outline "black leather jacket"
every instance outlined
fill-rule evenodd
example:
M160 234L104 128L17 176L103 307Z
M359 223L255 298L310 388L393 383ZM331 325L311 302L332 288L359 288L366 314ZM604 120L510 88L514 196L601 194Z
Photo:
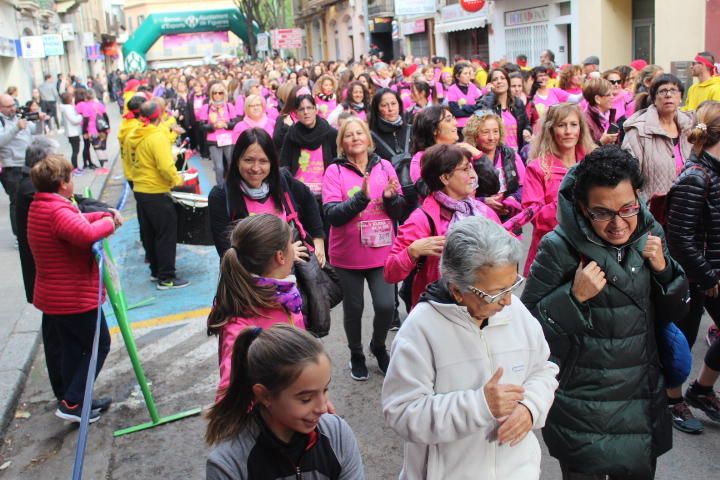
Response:
M693 153L689 158L683 171L677 179L670 191L668 200L667 229L668 246L671 254L681 265L692 282L697 282L702 289L710 289L719 281L720 257L720 161L707 153L697 156Z

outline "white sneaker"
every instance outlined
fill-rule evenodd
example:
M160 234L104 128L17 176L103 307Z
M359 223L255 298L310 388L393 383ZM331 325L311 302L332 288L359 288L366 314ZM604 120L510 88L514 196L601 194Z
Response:
M57 130L57 134L64 134L65 132L64 128L60 128Z

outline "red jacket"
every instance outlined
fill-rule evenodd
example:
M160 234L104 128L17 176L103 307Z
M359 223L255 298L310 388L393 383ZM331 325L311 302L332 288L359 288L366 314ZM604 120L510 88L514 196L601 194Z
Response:
M93 243L114 233L114 225L103 218L113 216L107 212L81 213L73 203L58 194L37 192L30 206L28 217L28 242L34 257L37 273L34 288L34 305L43 313L55 315L65 315L85 312L98 308L98 268L90 248Z

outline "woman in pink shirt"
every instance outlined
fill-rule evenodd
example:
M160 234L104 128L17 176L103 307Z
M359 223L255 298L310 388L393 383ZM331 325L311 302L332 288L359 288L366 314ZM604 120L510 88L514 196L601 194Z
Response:
M334 111L338 104L336 93L337 87L337 81L333 76L326 74L320 77L313 88L313 93L318 111L318 115L327 120L331 112Z
M395 170L389 162L372 153L373 144L367 124L356 118L349 118L342 126L337 138L337 146L340 158L328 167L323 178L322 193L325 216L330 225L329 251L330 261L340 278L344 293L343 305L344 325L351 355L350 366L352 379L360 381L367 380L369 374L365 361L361 332L365 280L369 284L374 310L373 332L369 350L376 358L382 374L386 372L389 361L385 343L388 331L395 310L395 288L383 279L383 268L394 239L396 222L404 213L406 205Z
M228 101L226 88L222 82L217 82L211 86L209 93L210 101L203 105L198 115L198 120L201 126L207 134L207 141L210 158L213 164L217 185L222 184L226 170L231 160L233 148L233 136L232 131L235 125L239 120L233 104Z
M222 397L230 381L232 353L236 338L247 327L268 328L274 324L285 323L305 329L302 313L302 299L294 278L291 274L296 255L292 240L292 229L284 220L275 215L262 214L245 218L236 225L231 234L231 246L222 257L219 282L211 311L207 321L209 335L219 335L218 349L220 377L217 396Z
M469 63L459 62L454 66L453 73L454 84L445 92L445 98L451 111L456 118L459 127L464 127L469 117L479 108L478 103L482 94L472 81L473 71L472 67Z
M360 81L354 81L349 84L343 101L328 115L327 119L330 125L334 128L338 128L340 114L344 112L352 112L362 120L367 122L367 116L370 105L370 96L368 91Z
M541 128L533 143L522 195L522 209L532 208L534 213L532 220L533 234L524 271L527 277L541 239L556 227L557 196L560 185L568 169L583 159L585 155L595 148L581 109L577 105L565 103L550 107L540 121Z
M251 95L246 98L244 105L244 115L243 120L237 123L234 127L232 133L232 143L234 146L242 132L250 128L263 128L271 137L274 131L275 120L270 118L266 113L266 104L264 99L258 95Z
M478 179L470 152L458 146L441 144L429 147L424 154L422 169L422 177L430 192L423 202L421 207L413 211L405 223L400 227L385 264L384 275L385 280L391 283L411 281L410 303L407 307L408 311L416 304L420 295L427 285L435 281L440 277L439 262L445 239L445 234L451 224L465 217L478 215L485 216L499 223L497 215L480 200L475 198ZM413 278L407 278L414 270L418 271Z

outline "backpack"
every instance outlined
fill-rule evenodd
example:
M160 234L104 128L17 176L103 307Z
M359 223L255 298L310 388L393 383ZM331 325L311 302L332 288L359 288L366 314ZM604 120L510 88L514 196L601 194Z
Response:
M413 186L413 183L410 176L410 164L413 156L409 154L409 148L411 133L411 128L408 127L403 152L394 154L389 160L395 170L404 193L406 188ZM374 132L370 132L374 141L382 145L386 149L391 152L396 151L392 148Z
M673 185L667 193L654 193L648 201L648 207L655 220L664 228L666 227L670 197L675 185ZM690 166L681 173L681 176L690 170L697 169L703 171L705 178L705 182L704 199L707 199L710 185L710 174L704 167L695 164Z
M418 259L416 266L408 275L403 282L398 292L399 299L402 299L406 307L406 311L409 313L412 307L412 289L415 277L418 271L423 268L427 257L423 256ZM422 207L418 208L424 213L427 218L431 231L429 236L436 236L437 234L435 223L432 217L422 208Z

